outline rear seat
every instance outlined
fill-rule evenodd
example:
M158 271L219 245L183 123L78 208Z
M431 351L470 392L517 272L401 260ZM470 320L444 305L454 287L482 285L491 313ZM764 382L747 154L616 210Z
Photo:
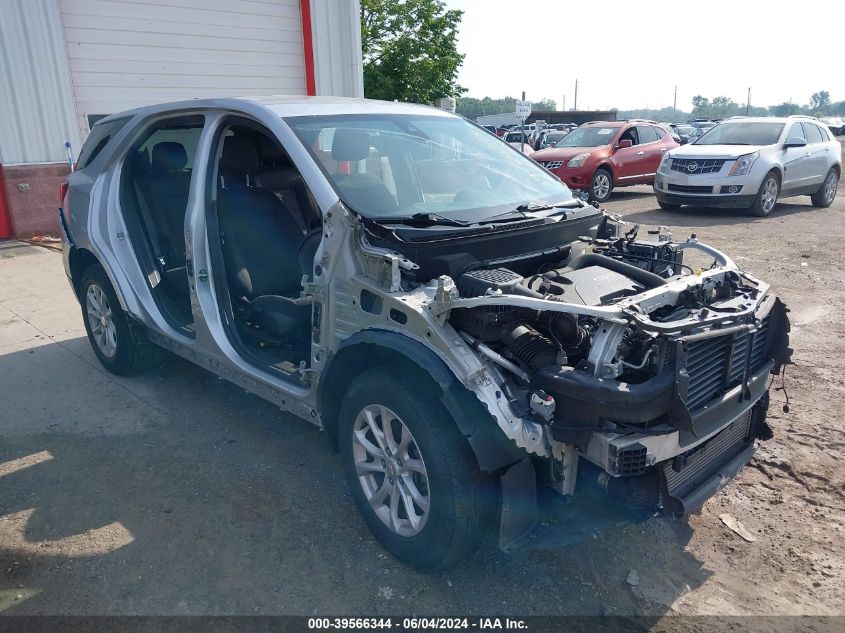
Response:
M153 219L157 224L157 228L169 269L186 266L186 256L184 226L190 186L191 172L184 169L187 163L187 154L183 145L177 142L167 141L154 144L151 155L151 168L148 182L149 204Z

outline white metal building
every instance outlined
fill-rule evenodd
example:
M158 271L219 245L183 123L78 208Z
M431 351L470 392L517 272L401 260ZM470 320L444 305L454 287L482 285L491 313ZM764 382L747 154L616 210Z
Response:
M3 0L0 28L0 228L0 237L55 232L56 191L67 169L66 141L75 157L92 124L102 116L143 105L190 98L241 95L294 94L363 96L359 0Z

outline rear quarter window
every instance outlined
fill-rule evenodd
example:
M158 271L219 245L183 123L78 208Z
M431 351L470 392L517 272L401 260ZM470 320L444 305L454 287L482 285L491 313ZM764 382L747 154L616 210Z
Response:
M91 130L83 146L78 159L76 168L79 170L83 169L92 162L107 145L111 138L128 122L129 116L104 123L95 124Z

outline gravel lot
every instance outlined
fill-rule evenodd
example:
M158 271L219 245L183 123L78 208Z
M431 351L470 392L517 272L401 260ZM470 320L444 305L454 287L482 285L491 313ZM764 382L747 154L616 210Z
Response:
M845 427L842 402L845 395L845 188L830 209L816 211L806 198L779 204L771 218L752 218L740 212L703 210L660 211L649 188L637 187L616 193L607 208L638 224L669 226L676 239L692 233L733 255L741 265L772 284L791 309L796 364L785 373L792 412L783 414L784 391L774 391L770 418L776 437L763 445L751 466L689 521L653 519L642 525L618 525L575 547L506 554L484 548L447 573L420 575L392 558L371 538L347 493L339 458L328 451L321 432L180 359L172 358L157 370L123 380L102 371L85 339L79 309L65 281L59 253L14 242L0 243L0 612L10 614L552 614L845 614ZM730 513L757 538L748 543L722 525L721 513Z

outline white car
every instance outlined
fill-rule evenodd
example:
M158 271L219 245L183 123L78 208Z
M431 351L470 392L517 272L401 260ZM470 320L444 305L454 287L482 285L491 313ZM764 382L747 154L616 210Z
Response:
M726 121L714 127L691 143L667 152L660 163L654 184L659 206L664 209L677 209L684 205L720 208L748 208L756 216L768 216L779 198L803 195L810 195L815 207L828 207L834 201L841 172L841 147L821 121L804 115L784 118L748 118Z

